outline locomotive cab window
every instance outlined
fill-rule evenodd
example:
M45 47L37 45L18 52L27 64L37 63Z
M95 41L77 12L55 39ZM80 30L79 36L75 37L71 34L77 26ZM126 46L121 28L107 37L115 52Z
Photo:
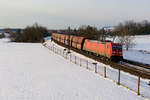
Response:
M112 45L112 49L116 50L117 49L122 50L122 46L118 45Z

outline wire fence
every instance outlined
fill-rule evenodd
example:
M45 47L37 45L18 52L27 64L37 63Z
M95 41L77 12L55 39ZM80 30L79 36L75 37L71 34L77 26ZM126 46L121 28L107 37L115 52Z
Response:
M111 80L112 80L119 85L120 85L129 89L132 91L136 92L137 94L138 95L139 95L148 99L150 99L150 86L147 81L143 79L139 76L134 76L130 74L126 73L119 69L114 69L110 67L104 66L102 64L92 61L85 59L87 58L82 58L78 56L76 56L76 54L71 53L66 49L61 48L53 44L44 45L46 46L46 47L55 53L63 57L73 63L79 66L89 70L92 71L93 71L98 74L105 78L107 78Z

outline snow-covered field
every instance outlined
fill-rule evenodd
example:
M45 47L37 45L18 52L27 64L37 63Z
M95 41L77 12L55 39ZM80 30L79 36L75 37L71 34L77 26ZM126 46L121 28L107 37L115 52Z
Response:
M86 70L66 60L62 57L58 55L57 55L40 44L24 43L12 43L2 42L5 40L0 40L0 100L143 100L145 99L139 96L138 96L133 92L121 86L119 86L111 81L100 76L91 71Z
M137 35L133 37L133 42L134 44L132 48L129 48L129 49L127 52L125 48L123 50L123 56L126 60L127 59L140 62L146 64L150 64L150 35ZM108 40L112 40L110 41L114 40L110 37L108 38L106 39ZM118 40L116 37L115 42L118 42Z
M75 61L78 66L83 65L81 66L87 69L87 60L88 62L88 69L92 71L95 71L95 66L92 64L96 62L97 63L97 70L98 74L101 74L99 75L104 76L104 67L106 67L106 73L107 78L111 80L116 83L118 82L118 70L112 68L108 65L105 65L99 62L97 62L95 60L88 58L73 51L71 51L71 57L70 54L68 55L66 55L66 53L68 51L64 52L63 51L65 48L56 44L56 43L49 41L48 41L44 44L46 44L46 47L51 49L52 50L57 52L66 57L67 56L68 59L75 63ZM122 71L121 72L121 80L120 82L122 86L132 90L132 91L137 92L137 83L138 81L137 76L134 76L129 74ZM140 94L145 97L150 99L150 85L149 87L148 83L150 80L141 79L140 86Z
M124 58L140 62L148 64L150 64L150 35L143 35L139 36L135 36L134 40L135 46L133 48L129 49L129 51L124 50L123 54Z

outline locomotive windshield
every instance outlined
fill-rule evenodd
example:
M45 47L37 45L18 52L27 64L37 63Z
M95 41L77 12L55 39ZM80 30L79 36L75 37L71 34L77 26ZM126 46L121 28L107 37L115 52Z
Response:
M122 50L122 46L120 45L112 45L112 49L115 50Z

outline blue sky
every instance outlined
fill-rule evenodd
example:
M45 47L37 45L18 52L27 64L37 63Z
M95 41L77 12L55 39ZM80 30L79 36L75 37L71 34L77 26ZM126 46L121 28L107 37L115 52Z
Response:
M1 28L6 27L10 27L17 28L15 27L23 28L27 26L27 25L31 25L35 23L36 22L40 24L45 26L50 29L60 29L67 28L69 25L73 28L77 28L81 25L90 25L94 26L99 27L110 25L112 26L116 25L120 22L123 22L127 20L132 20L136 21L149 20L150 22L150 12L149 14L150 8L150 0L0 0L0 13L1 11L0 18L0 26Z

